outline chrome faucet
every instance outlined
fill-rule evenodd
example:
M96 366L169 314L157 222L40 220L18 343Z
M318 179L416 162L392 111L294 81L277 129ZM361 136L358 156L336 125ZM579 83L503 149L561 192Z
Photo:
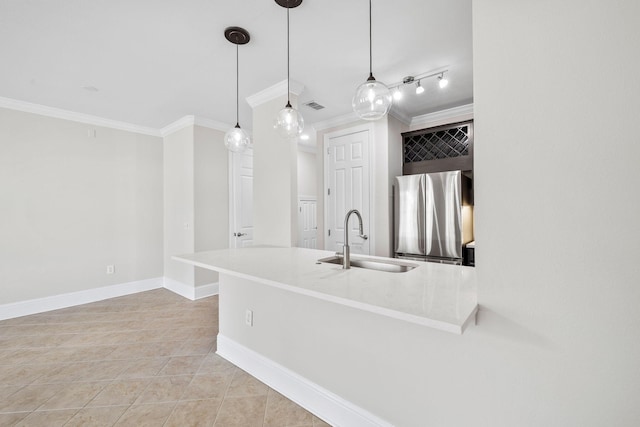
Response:
M350 216L355 213L358 219L359 223L359 236L365 240L369 238L363 232L363 223L361 215L359 211L355 209L351 209L345 216L344 229L344 233L343 256L343 269L350 269L350 258L349 235L349 227L348 225Z

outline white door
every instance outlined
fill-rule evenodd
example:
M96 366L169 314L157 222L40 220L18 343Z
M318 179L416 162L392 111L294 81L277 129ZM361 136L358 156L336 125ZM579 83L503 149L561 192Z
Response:
M253 212L252 208L253 200L253 151L250 149L243 153L230 153L230 198L229 196L230 204L230 228L229 226L230 235L229 248L238 248L251 246L253 239Z
M298 236L298 247L317 249L317 215L316 210L317 202L315 198L308 198L300 198L298 205L299 209L298 220L299 229Z
M344 241L344 221L346 213L352 209L358 209L362 216L365 235L371 235L370 229L369 144L371 133L370 127L364 128L355 129L332 133L325 136L325 174L326 220L325 249L333 251L341 252ZM357 217L352 214L349 225L349 243L352 253L370 254L370 240L359 237Z

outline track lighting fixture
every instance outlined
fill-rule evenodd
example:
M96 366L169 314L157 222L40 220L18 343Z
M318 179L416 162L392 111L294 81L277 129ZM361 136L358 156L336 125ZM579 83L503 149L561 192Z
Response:
M445 76L448 70L440 71L428 73L424 73L416 76L405 76L402 81L388 86L393 92L393 100L399 101L402 97L402 87L415 84L415 93L419 95L425 92L425 88L422 84L422 80L428 79L432 77L437 77L440 89L444 89L448 85L448 81Z

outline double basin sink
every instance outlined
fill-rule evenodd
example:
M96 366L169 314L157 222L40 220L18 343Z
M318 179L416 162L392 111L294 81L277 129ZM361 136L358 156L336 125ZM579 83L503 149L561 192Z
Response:
M417 267L418 265L413 263L396 260L356 258L352 257L350 260L350 265L354 267L387 272L400 273L409 271ZM340 255L336 255L317 260L319 261L317 262L341 265L343 264L343 257Z

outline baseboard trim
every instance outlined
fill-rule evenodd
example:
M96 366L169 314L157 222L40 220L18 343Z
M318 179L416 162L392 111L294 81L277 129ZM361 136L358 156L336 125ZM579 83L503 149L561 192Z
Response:
M219 294L219 282L211 283L199 286L195 288L194 299L196 300L208 297Z
M196 287L189 285L183 283L167 277L164 277L164 288L165 288L183 297L193 301L210 296L215 295L219 293L219 286L218 282L198 286Z
M221 334L217 334L217 354L239 367L296 403L335 427L393 427L390 423L382 419L325 389L279 364L232 340Z
M147 279L85 290L41 298L0 305L0 320L4 320L34 314L90 303L126 295L157 289L163 287L163 277Z

